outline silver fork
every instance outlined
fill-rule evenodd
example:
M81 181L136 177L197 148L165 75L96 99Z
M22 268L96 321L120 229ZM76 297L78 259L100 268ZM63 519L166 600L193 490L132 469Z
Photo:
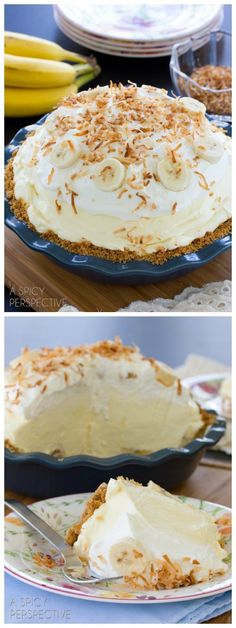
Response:
M5 504L30 526L48 540L61 554L64 560L64 564L62 570L66 578L72 582L78 584L93 584L97 582L107 581L121 579L121 576L111 577L98 577L86 566L77 557L73 548L65 542L64 538L62 537L47 524L42 518L37 515L29 508L17 500L13 499L5 500Z

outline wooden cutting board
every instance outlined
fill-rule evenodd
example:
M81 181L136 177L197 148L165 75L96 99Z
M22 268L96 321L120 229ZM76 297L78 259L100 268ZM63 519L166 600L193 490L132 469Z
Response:
M207 282L220 281L231 278L231 252L227 251L208 264L183 276L155 284L132 286L113 285L92 281L78 276L64 269L42 254L31 250L10 230L5 228L5 278L6 284L11 291L11 297L18 308L21 300L26 300L35 311L55 312L66 303L74 306L84 312L114 312L129 305L132 301L141 300L147 301L158 297L167 298L172 298L188 286L201 287Z

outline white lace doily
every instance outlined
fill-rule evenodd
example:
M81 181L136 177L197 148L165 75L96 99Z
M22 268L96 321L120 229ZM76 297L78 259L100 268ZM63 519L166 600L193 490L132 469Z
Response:
M74 306L67 304L65 304L57 311L62 312L75 312L79 311L79 308L77 308Z
M136 301L131 303L127 308L123 308L118 311L155 312L167 312L171 311L178 312L192 312L196 311L203 312L231 312L231 281L227 280L221 282L215 282L206 284L201 288L187 287L180 294L175 296L174 299L158 298L151 301Z
M180 312L192 312L196 311L203 312L231 312L231 281L225 280L226 281L209 283L201 288L187 287L180 294L175 296L174 299L158 298L151 301L136 301L131 303L127 308L123 308L117 311L156 312L167 312L171 311ZM80 310L69 304L66 304L57 311L62 312L75 312Z

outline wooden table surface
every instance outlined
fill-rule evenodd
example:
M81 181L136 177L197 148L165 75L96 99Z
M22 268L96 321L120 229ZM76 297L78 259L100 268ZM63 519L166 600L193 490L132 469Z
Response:
M26 246L13 232L6 228L5 233L5 280L7 287L23 300L27 299L32 308L36 311L43 311L52 312L57 311L63 304L67 303L76 307L83 312L113 312L128 306L132 301L141 300L147 301L158 297L167 298L172 298L188 286L201 287L207 282L220 281L231 278L231 252L227 251L216 258L211 262L198 269L180 277L154 284L131 286L114 285L92 281L78 276L64 269L52 261L43 254L33 251ZM16 308L19 300L15 301Z
M217 460L206 457L204 457L191 477L181 484L174 492L178 494L184 495L206 500L230 507L231 505L231 463L228 461ZM30 504L38 500L21 495L15 493L11 491L6 491L6 499L14 498L19 499L26 504ZM232 623L231 612L227 612L205 623ZM11 511L6 507L6 514Z

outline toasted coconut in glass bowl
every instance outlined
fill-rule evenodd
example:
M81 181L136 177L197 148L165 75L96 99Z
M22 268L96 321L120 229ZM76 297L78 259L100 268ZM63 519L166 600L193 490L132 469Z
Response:
M203 37L193 37L181 43L176 44L173 46L170 64L170 71L172 79L176 92L181 96L188 96L200 101L205 105L208 114L218 123L231 122L232 116L232 81L231 58L231 33L219 30L208 34Z

